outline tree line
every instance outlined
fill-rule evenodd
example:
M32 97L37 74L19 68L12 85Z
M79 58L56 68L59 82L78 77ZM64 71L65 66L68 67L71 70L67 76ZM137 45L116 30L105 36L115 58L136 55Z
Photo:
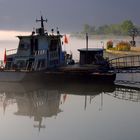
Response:
M140 30L140 27L139 26L135 26L133 22L130 20L126 20L122 22L123 23L118 24L104 25L97 27L87 24L86 23L83 27L83 31L80 33L84 34L87 33L91 35L129 35L129 31L130 31L135 28L138 30Z

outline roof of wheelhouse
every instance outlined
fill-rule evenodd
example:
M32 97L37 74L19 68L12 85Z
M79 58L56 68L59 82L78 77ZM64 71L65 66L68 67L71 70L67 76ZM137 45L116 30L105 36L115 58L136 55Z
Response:
M33 32L29 35L21 36L23 35L17 36L19 39L26 38L33 38L31 37L40 38L44 38L45 37L49 39L57 39L63 37L63 34L62 36L58 30L58 27L57 30L56 34L54 34L54 29L52 29L50 34L49 35L47 31L46 33L46 30L44 28L44 22L47 22L47 18L45 21L43 18L43 16L40 17L42 18L38 20L37 18L36 21L37 22L41 22L41 27L36 29L36 33L35 31L31 31Z

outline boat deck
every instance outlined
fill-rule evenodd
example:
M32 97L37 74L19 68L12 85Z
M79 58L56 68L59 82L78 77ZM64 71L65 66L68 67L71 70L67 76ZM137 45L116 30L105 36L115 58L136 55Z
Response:
M62 67L61 66L58 70L62 72L75 72L79 73L79 72L83 73L87 73L100 72L104 70L102 69L103 67L99 65L90 65L92 64L88 65L90 64L84 65L74 64L76 65L70 65Z

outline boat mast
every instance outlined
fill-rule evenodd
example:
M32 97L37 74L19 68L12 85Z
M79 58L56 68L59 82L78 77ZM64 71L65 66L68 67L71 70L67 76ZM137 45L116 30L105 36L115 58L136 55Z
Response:
M44 34L44 22L48 23L46 22L49 20L45 19L47 20L44 20L42 15L41 14L41 19L37 20L39 19L36 19L36 22L41 22L41 28L43 31Z
M85 61L87 65L88 63L88 33L86 33L86 61Z

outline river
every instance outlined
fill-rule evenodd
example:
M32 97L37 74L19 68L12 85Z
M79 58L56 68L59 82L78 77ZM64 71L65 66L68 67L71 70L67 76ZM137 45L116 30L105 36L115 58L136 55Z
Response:
M67 81L63 83L42 83L41 81L29 83L0 83L0 140L7 140L50 140L139 140L140 136L139 129L140 131L140 74L139 73L135 74L117 74L116 81L114 85L102 84L91 83L91 84L76 82L70 83L72 82ZM79 56L77 49L85 47L85 40L78 40L74 38L74 39L69 40L69 44L65 45L63 49L73 52L73 57L78 60ZM18 44L15 40L10 42L1 42L1 50L5 48L9 48L13 47ZM89 47L102 47L102 44L100 40L89 40Z
M12 140L10 139L19 140L46 140L44 139L53 140L94 140L127 140L139 140L140 136L139 129L140 131L140 89L127 86L117 85L94 84L78 83L74 83L66 82L64 83L47 83L49 84L41 83L32 83L28 84L14 83L0 83L0 131L0 139L7 140Z

